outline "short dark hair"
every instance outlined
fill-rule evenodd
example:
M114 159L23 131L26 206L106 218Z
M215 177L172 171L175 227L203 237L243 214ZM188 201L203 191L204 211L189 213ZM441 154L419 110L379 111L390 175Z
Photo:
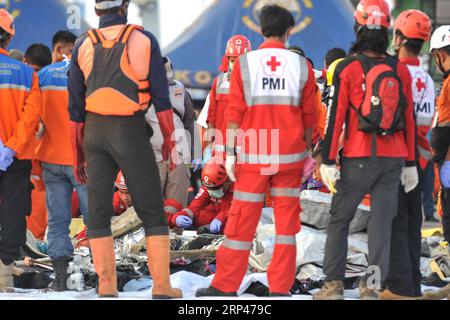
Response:
M288 30L290 28L295 26L295 20L292 14L286 9L276 5L269 5L263 7L260 15L260 19L261 29L263 36L267 38L272 37L282 37Z
M298 54L304 57L306 57L306 55L303 49L297 46L291 46L287 49Z
M441 49L442 50L448 55L450 55L450 46L448 46Z
M4 47L6 43L11 37L11 35L6 31L2 28L0 26L0 47L4 48Z
M350 50L351 54L360 54L365 51L369 51L376 54L385 55L387 54L387 50L389 46L389 42L388 29L384 27L381 27L377 29L369 28L366 26L362 26L355 22L355 29L357 37Z
M328 51L325 56L325 62L327 67L328 67L335 61L339 59L346 58L347 56L347 54L344 49L340 48L333 48Z
M77 38L72 32L68 31L59 31L53 36L52 41L52 48L54 49L56 44L62 42L60 43L69 44L73 44L75 43Z
M52 60L52 52L46 45L38 43L36 44L32 44L26 51L24 57L27 61L29 64L33 64L39 66L40 68L44 68L46 66L51 64Z
M411 53L415 55L419 55L423 47L424 41L425 40L420 39L408 38L399 30L395 30L395 35L400 37L402 40L406 40L405 46Z

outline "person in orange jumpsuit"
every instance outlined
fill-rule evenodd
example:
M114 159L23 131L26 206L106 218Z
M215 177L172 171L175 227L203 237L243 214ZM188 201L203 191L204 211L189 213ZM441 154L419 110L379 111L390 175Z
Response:
M189 206L173 215L169 221L169 225L187 228L193 226L197 228L208 225L211 232L215 234L222 232L225 227L229 209L231 205L233 194L232 184L227 175L224 165L220 164L221 160L215 157L207 163L202 172L202 186L195 198Z
M14 286L12 272L14 260L20 258L20 248L26 243L26 217L31 211L31 191L33 187L30 180L31 170L31 160L36 158L36 154L29 146L34 137L39 117L41 98L39 88L38 79L33 69L20 62L9 57L6 49L15 33L13 17L5 9L0 9L0 158L0 290Z
M276 5L270 5L263 8L260 17L261 27L265 40L259 49L243 56L235 63L231 81L229 103L227 107L227 129L235 133L240 152L236 155L235 139L227 139L226 158L225 166L231 181L235 181L233 202L228 213L228 218L225 230L225 239L217 254L217 271L210 287L198 290L196 296L235 296L247 269L249 255L263 206L266 190L270 185L272 198L275 204L274 212L276 224L276 233L273 257L268 270L269 291L272 296L288 296L296 276L296 235L300 230L300 191L305 163L311 159L312 130L316 121L316 88L314 72L309 62L304 58L286 49L285 44L295 23L293 16L288 10ZM236 166L238 154L240 160ZM235 177L235 166L238 173Z
M214 149L212 153L213 155L217 154L225 158L226 124L225 120L226 108L228 103L230 86L230 81L234 64L239 57L240 56L252 50L251 43L245 36L239 35L235 35L228 40L225 54L226 60L221 61L223 62L227 61L227 70L223 71L213 82L209 97L210 106L209 104L207 122L208 126L207 141L210 145L214 141ZM222 63L222 69L224 67Z

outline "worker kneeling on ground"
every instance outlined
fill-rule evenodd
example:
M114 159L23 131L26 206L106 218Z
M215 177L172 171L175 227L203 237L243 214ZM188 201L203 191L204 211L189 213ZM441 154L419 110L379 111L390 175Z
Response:
M72 63L69 72L69 108L72 127L75 156L75 177L82 182L88 182L88 201L90 216L88 227L89 241L95 269L99 277L99 297L114 297L118 296L114 246L111 228L111 218L114 212L112 204L115 179L120 169L124 174L137 214L143 223L147 242L148 267L153 280L152 294L154 298L178 298L182 296L181 290L171 288L170 283L169 229L165 216L159 175L154 153L149 143L150 135L146 129L145 114L152 102L155 109L164 139L162 150L164 160L171 159L171 170L178 162L174 141L170 140L174 129L172 106L170 100L166 73L158 43L155 37L141 27L127 24L128 0L96 0L96 12L100 19L100 28L91 30L79 38L74 46Z
M229 208L230 208L233 195L232 183L228 177L224 165L221 164L223 158L214 157L207 163L202 172L202 186L195 198L188 207L176 213L170 220L169 225L185 228L196 227L196 228L208 225L211 233L217 234L224 230Z
M229 102L227 109L227 141L225 166L231 181L235 181L233 201L229 211L224 241L217 254L217 271L210 287L197 291L197 296L235 296L248 269L248 259L264 203L266 192L270 186L274 207L276 235L273 257L268 270L269 289L272 296L289 296L296 274L296 235L300 230L300 209L299 199L305 163L311 161L312 130L315 124L316 108L316 87L314 73L312 67L305 58L287 49L285 44L296 22L290 12L276 4L263 7L260 17L262 32L266 40L258 50L243 55L235 62L231 79ZM237 165L236 145L235 136L238 136L239 161Z

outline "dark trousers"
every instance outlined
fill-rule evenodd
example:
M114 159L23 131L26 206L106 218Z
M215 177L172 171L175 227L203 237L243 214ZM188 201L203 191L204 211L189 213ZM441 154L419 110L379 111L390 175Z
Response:
M103 116L89 113L86 120L84 146L86 155L88 176L88 207L90 214L88 226L88 235L92 238L98 238L111 236L111 227L110 223L113 216L113 204L114 182L119 170L122 170L125 180L133 201L133 205L139 217L143 222L146 236L163 235L168 235L168 226L163 209L163 200L158 169L150 142L150 136L146 129L146 125L143 111L131 117Z
M434 171L434 163L430 160L423 173L422 182L422 204L424 211L425 217L429 218L435 216L435 205L433 197L434 187L435 176Z
M443 188L441 194L441 200L443 212L442 221L443 228L445 240L450 243L450 189Z
M368 227L368 247L369 251L368 258L369 266L378 267L380 272L380 285L387 276L389 268L389 261L391 230L392 221L397 212L398 196L401 170L404 165L404 159L388 158L344 158L341 167L341 179L336 183L337 194L334 195L330 212L331 216L327 229L327 237L325 249L324 272L328 281L335 280L344 280L348 245L348 234L350 224L354 217L357 208L367 193L371 194L371 209Z
M29 161L15 159L13 163L6 172L0 171L0 258L4 263L9 264L14 260L20 258L20 249L26 242L26 216L31 213L31 193L33 186L30 181L31 169L31 162Z
M397 216L393 219L392 228L389 275L384 285L391 291L396 294L405 296L416 297L421 296L421 280L422 278L420 268L421 240L422 214L422 205L421 196L422 184L424 180L424 172L418 167L420 181L419 185L412 191L406 194L402 185L400 186L399 195Z

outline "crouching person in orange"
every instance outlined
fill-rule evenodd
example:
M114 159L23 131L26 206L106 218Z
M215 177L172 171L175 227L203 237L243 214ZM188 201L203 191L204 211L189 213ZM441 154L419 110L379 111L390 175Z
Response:
M116 182L116 186L118 190L114 193L113 202L113 206L115 215L119 215L123 214L126 210L132 206L133 206L133 202L127 186L123 175L122 172L119 172Z
M232 184L227 175L224 165L219 164L224 161L220 158L215 157L207 163L202 172L202 186L195 198L189 206L173 215L168 223L172 226L177 226L183 228L188 228L192 226L199 227L209 225L211 233L218 234L224 230L227 217L233 196Z
M266 190L271 186L271 195L275 205L274 212L276 224L275 246L272 261L268 269L269 290L272 296L289 296L296 274L296 235L300 230L300 209L299 199L304 163L310 156L312 129L315 124L316 106L315 99L316 87L314 73L311 66L305 58L284 48L295 21L290 12L283 8L275 5L263 7L260 17L262 32L266 40L260 48L241 57L235 64L231 80L230 95L227 113L227 154L225 166L231 181L235 181L233 202L229 211L224 241L217 254L217 272L209 288L197 290L197 296L235 296L247 269L249 255L264 202ZM240 130L243 135L238 135L238 143L242 150L239 154L238 172L237 181L234 173L237 160L235 145L235 136Z

